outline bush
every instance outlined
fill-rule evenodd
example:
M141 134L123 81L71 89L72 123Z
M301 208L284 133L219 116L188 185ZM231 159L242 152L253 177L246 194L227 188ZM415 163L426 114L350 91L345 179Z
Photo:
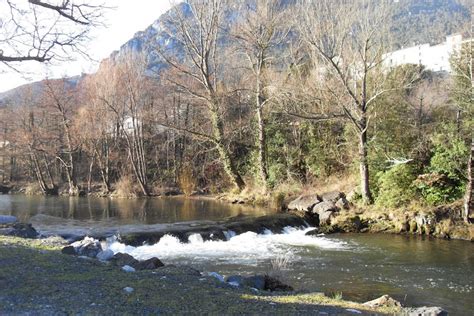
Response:
M117 182L115 185L115 191L113 194L114 196L124 198L134 198L138 196L133 182L130 176L128 175L123 175Z
M190 196L192 194L196 187L196 181L193 175L193 171L191 166L188 163L181 168L178 181L179 182L179 186L180 188L186 196Z
M433 139L434 148L429 167L427 169L427 174L419 177L416 182L416 186L426 202L432 205L451 202L462 197L464 191L465 181L464 171L465 173L468 154L468 149L463 140L458 137L455 133L449 131L444 133L436 135Z
M417 179L418 169L414 164L410 163L397 165L386 171L378 173L378 195L376 201L377 204L381 206L394 207L399 207L407 204L413 200L416 196L416 191L412 183Z

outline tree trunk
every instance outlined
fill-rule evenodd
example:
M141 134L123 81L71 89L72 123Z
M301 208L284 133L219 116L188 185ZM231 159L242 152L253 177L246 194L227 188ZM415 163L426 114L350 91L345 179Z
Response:
M365 117L362 117L360 124L361 130L359 134L359 157L361 188L361 192L364 203L371 204L373 201L372 195L370 189L369 177L369 173L367 141L367 121Z
M474 171L473 167L474 153L474 137L472 137L470 154L468 162L468 176L467 174L468 179L467 183L465 196L464 211L464 216L463 216L466 223L469 223L469 218L472 211L474 207L472 197L473 199L473 175Z
M267 161L266 156L266 142L265 125L261 106L258 106L257 110L258 132L258 164L259 168L260 176L262 183L265 187L265 190L269 185L269 181Z
M213 108L211 110L211 118L214 137L216 141L217 148L225 171L231 180L232 184L240 191L245 188L245 183L242 178L236 167L234 162L229 153L224 142L223 122L217 110Z

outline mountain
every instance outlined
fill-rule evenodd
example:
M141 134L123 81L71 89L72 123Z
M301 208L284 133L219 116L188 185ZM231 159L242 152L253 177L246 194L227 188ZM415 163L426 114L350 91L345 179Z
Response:
M393 16L393 24L392 31L394 40L393 49L424 43L436 44L444 41L447 35L466 31L470 20L470 12L468 6L471 0L392 0L397 4ZM159 47L168 55L172 55L180 59L184 58L184 49L180 43L175 40L170 32L173 32L172 15L173 9L165 13L146 29L137 33L118 50L112 53L109 59L113 61L118 61L129 52L143 52L148 56L149 62L148 68L150 73L158 73L164 68L168 66L157 53L155 48ZM0 94L0 106L22 91L26 87L20 87L4 93ZM225 15L228 27L231 27L239 11L229 8ZM178 8L185 16L190 14L189 6L181 2ZM281 5L291 6L294 0L281 0ZM34 89L42 85L34 83Z

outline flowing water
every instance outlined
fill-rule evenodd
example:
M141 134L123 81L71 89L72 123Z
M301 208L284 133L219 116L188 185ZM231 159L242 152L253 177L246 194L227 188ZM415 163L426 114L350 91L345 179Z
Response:
M276 272L285 280L299 290L320 291L330 294L342 293L344 298L363 302L387 293L407 305L421 305L440 306L448 310L451 315L472 315L474 310L474 243L463 241L449 241L410 236L350 234L313 237L304 235L307 230L289 227L281 234L257 234L250 232L236 236L231 230L226 232L227 241L204 241L200 235L191 235L188 243L182 243L174 236L165 236L157 244L137 247L130 247L110 239L108 245L112 250L130 253L137 258L144 259L156 256L166 263L189 264L203 271L213 271L227 276L237 274L248 275L270 272L277 261L284 262L282 270ZM0 214L10 214L31 222L41 231L62 232L66 229L86 229L105 227L153 227L158 224L174 225L179 222L199 223L203 221L212 222L238 216L247 217L264 215L269 213L262 209L230 205L204 200L157 199L145 200L121 200L78 198L73 199L53 197L44 198L17 196L0 196Z

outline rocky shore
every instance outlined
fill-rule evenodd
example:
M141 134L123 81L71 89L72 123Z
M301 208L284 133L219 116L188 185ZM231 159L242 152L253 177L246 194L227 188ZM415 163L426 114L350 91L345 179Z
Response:
M449 205L418 210L408 208L404 209L389 209L385 210L374 206L360 206L352 202L354 194L347 194L337 191L319 194L302 195L288 203L286 209L288 213L299 216L318 228L308 234L357 233L377 233L414 234L449 239L458 239L474 241L474 225L465 223L461 217L462 203L456 203Z

